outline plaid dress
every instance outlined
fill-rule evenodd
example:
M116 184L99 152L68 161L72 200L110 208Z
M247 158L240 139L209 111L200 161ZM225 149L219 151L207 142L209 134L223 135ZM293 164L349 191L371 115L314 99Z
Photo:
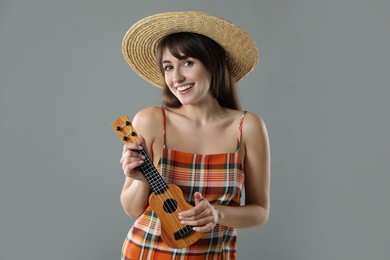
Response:
M243 112L239 125L239 132L236 152L232 153L210 154L194 154L170 149L166 148L165 141L165 113L163 109L164 127L164 146L162 155L157 168L166 182L175 184L181 188L187 202L192 205L195 205L193 194L198 190L212 205L219 205L240 206L241 191L244 183L244 173L242 169L239 150L240 146L241 134L243 120L246 112ZM160 227L160 223L159 219L152 209L148 206L144 213L136 220L133 226L130 230L124 242L122 250L122 259L126 260L130 259L134 260L143 259L156 259L160 260L171 259L195 260L196 259L236 259L236 246L237 232L235 228L231 228L217 224L212 230L206 233L196 242L187 248L177 249L168 247L161 239Z

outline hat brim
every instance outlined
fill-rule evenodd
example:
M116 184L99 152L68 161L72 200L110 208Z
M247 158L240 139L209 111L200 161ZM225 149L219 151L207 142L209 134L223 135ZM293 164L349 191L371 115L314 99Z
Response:
M221 45L227 53L228 62L235 84L254 69L258 61L259 57L258 51L255 43L249 35L242 29L236 25L222 18L207 13L190 11L192 12L173 12L156 14L145 18L134 24L126 33L122 42L122 52L126 60L133 70L144 79L156 87L163 88L165 85L165 81L157 64L156 57L156 52L157 46L161 39L170 34L181 32L192 32L204 35L212 39Z

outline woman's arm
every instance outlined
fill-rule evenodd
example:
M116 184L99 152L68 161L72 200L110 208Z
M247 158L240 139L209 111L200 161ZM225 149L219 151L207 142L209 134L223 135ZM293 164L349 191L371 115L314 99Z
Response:
M196 226L195 230L204 232L209 230L214 227L217 223L225 226L237 228L242 228L262 225L267 221L269 214L269 210L270 204L269 200L270 186L270 159L269 142L266 127L262 119L251 113L247 113L246 117L243 124L241 149L245 149L244 167L245 177L245 205L241 206L228 206L218 205L214 207L198 193L194 193L196 207L193 208L180 214L185 224Z
M138 144L126 143L123 148L122 158L120 160L124 174L126 177L122 190L120 198L122 206L127 215L128 215L132 218L136 218L141 215L149 204L148 200L151 192L150 187L146 179L142 173L139 167L143 162L142 156L136 152L131 150L143 149L147 149L150 158L153 162L153 143L158 135L157 131L161 129L155 126L161 125L161 117L157 116L162 112L156 113L157 108L153 107L142 110L133 117L132 123L138 134L143 136L139 140L143 147L141 148Z
M258 226L263 224L268 220L270 203L269 195L270 193L270 159L269 142L267 130L264 121L252 113L247 113L243 126L243 144L245 148L244 168L245 176L245 206L237 208L231 208L231 207L220 210L220 221L222 225L227 225L235 227L243 227Z

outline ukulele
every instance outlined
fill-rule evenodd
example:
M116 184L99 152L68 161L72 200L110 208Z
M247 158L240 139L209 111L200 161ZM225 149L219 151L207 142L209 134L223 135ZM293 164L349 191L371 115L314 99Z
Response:
M169 246L173 248L184 248L196 242L202 235L201 233L194 231L192 226L181 224L178 217L178 213L192 208L192 206L185 201L182 191L177 185L171 184L167 184L155 167L145 150L132 150L145 156L144 162L140 167L142 172L146 178L153 192L149 198L149 203L154 212L158 215L161 223L161 232L162 240ZM139 144L138 140L138 136L128 117L124 116L119 118L112 124L112 128L116 131L123 143L131 142Z

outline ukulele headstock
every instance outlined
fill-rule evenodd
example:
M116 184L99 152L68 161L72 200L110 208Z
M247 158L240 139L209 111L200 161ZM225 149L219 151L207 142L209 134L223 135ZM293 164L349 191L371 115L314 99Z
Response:
M123 143L127 143L129 142L139 144L138 139L138 135L130 120L128 116L118 117L112 124L112 127L116 132L118 136Z

